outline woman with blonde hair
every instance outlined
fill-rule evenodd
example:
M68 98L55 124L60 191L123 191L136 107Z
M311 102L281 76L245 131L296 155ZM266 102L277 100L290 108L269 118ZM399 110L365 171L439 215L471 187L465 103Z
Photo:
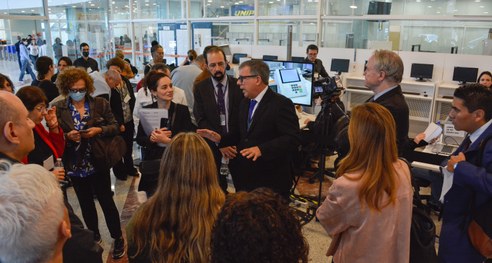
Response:
M317 216L326 231L333 239L329 248L327 255L332 255L334 263L349 262L408 262L410 249L410 232L413 194L411 186L410 172L406 163L397 157L396 134L395 122L390 112L381 105L374 103L367 103L353 108L349 128L350 151L347 157L342 160L337 172L338 177L333 183L325 200L317 212Z
M128 254L130 262L209 262L211 234L214 223L225 198L217 179L214 158L208 144L197 133L180 133L174 137L168 146L161 160L159 179L157 190L154 195L137 210L127 225Z

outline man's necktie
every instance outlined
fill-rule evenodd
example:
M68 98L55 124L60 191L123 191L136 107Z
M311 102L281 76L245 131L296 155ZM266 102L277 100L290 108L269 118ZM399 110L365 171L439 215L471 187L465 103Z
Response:
M253 113L253 111L257 102L256 100L251 100L249 104L248 119L248 130L251 124Z
M225 94L222 88L224 87L222 83L218 83L216 87L217 87L217 101L219 116L223 116L224 119L226 115L225 97ZM221 124L222 130L225 134L227 131L227 125L222 125L222 118L221 120Z
M463 152L467 150L471 144L470 136L465 136L467 137L463 140L462 145L463 146L462 150Z

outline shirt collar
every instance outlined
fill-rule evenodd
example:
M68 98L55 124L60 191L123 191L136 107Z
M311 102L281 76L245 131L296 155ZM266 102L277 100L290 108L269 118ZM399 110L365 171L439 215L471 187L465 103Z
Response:
M492 119L490 120L479 128L472 133L470 135L470 139L471 143L475 143L473 142L478 139L483 133L491 124L492 123Z
M257 101L257 104L261 101L265 94L268 88L268 86L264 86L266 87L253 99Z
M226 74L221 82L220 80L220 83L224 86L222 87L226 87L227 83L227 74ZM213 81L214 88L217 88L217 83L218 85L219 81L216 80L215 78L211 77L212 83Z
M390 88L383 91L379 93L374 95L374 101L385 94L389 92L399 86L397 85L395 86Z

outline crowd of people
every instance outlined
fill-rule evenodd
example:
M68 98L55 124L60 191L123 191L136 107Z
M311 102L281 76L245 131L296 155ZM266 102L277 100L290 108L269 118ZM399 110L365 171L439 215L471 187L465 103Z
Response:
M301 143L298 119L292 101L268 88L270 71L262 60L250 60L240 64L238 78L226 74L228 62L221 48L209 45L201 55L189 51L186 62L172 71L165 63L163 47L156 43L151 47L153 60L145 69L145 76L135 91L129 80L134 74L129 63L119 53L102 67L89 54L90 47L86 42L80 45L82 57L74 61L55 53L57 73L52 58L27 52L28 42L21 39L21 80L25 71L34 76L31 63L35 65L37 73L32 84L16 90L8 77L0 73L0 200L0 212L8 218L21 215L22 220L1 220L0 233L12 238L0 240L0 262L101 262L101 239L95 197L101 207L110 236L114 239L112 257L118 260L127 254L130 262L309 262L309 248L302 234L301 225L288 205L293 179L291 164ZM403 73L403 61L394 51L377 50L370 57L364 72L365 84L374 94L367 102L352 108L347 137L350 149L337 168L337 177L317 213L320 223L332 239L327 255L332 256L334 262L408 262L410 255L410 232L413 194L410 168L399 157L411 158L409 152L423 143L424 133L408 139L409 110L400 86ZM486 259L473 248L463 227L469 224L471 212L492 198L492 159L486 143L482 160L477 160L479 145L492 132L491 73L483 72L475 84L464 85L455 91L449 116L455 127L468 133L469 142L463 143L442 166L455 175L453 184L444 197L439 255L442 262L481 262ZM148 200L141 205L127 224L125 237L111 188L111 168L117 179L124 180L129 176L141 176L139 189L146 192ZM322 77L329 76L317 56L319 48L311 44L306 51L306 60L315 63L315 71ZM69 185L73 185L87 230L71 208L65 191ZM142 148L140 173L133 163L133 137ZM227 181L220 168L228 165L236 193L229 193ZM145 118L149 112L160 116L156 123ZM118 156L110 162L109 155Z

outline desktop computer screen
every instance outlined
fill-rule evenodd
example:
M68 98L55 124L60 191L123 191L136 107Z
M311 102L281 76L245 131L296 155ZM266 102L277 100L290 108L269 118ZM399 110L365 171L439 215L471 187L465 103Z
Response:
M275 61L263 60L269 67L270 71L269 88L278 93L283 95L288 98L291 99L294 104L306 106L312 106L313 80L313 74L314 64L307 62L281 61Z
M338 73L344 72L348 72L349 68L350 60L348 59L341 59L333 58L331 61L331 66L330 71Z
M426 79L432 79L433 75L433 64L426 64L412 63L410 77L415 78L419 81L423 81Z
M478 73L478 68L462 67L454 67L453 77L453 81L458 81L463 84L469 82L476 82Z

